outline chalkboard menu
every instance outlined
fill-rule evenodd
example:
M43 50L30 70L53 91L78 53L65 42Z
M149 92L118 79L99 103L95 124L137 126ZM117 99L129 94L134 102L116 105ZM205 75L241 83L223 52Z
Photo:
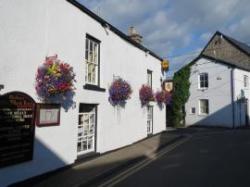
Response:
M35 103L33 99L29 96L23 93L19 92L11 92L0 97L0 167L3 167L27 161L32 160L33 154L34 133L35 125L34 127L35 117Z

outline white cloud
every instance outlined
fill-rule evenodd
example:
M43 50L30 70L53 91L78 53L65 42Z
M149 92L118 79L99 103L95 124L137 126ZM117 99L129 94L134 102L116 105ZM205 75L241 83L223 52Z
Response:
M83 4L89 4L92 10L96 10L99 9L101 16L110 21L114 24L127 31L127 28L132 25L136 25L140 23L145 17L146 15L148 16L156 11L161 7L165 5L168 2L165 0L157 0L157 4L155 1L146 0L148 1L142 0L122 0L124 1L116 0L80 0Z
M214 33L208 32L207 33L203 33L200 37L201 40L205 42L209 41L209 40L212 36Z
M250 0L177 0L173 1L159 0L122 0L78 0L89 7L93 10L100 8L102 17L103 17L126 33L129 26L135 26L144 38L144 44L151 49L162 56L168 56L185 53L189 53L198 49L203 48L215 31L219 30L244 42L250 42L250 32L249 28L250 22L250 13L249 9L250 5ZM185 59L180 59L174 65L174 69L178 69L178 68Z

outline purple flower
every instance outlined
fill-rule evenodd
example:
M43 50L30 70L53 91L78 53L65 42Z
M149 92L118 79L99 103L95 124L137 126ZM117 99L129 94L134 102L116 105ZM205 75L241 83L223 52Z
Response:
M41 99L48 99L49 97L53 97L56 95L61 94L65 94L70 91L73 92L74 88L73 82L75 82L75 75L73 71L73 68L71 67L67 64L61 61L57 58L57 55L54 56L46 57L45 62L38 68L36 78L36 84L35 88L38 95Z
M142 85L141 89L139 91L139 95L141 102L142 106L146 105L147 104L151 101L154 101L154 96L152 88L146 85Z
M116 79L112 84L109 89L109 100L112 104L113 105L125 104L127 99L129 99L132 92L131 86L125 80L121 79Z

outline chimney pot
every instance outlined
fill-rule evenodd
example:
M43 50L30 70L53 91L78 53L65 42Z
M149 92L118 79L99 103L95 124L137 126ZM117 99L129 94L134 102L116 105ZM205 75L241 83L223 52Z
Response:
M135 27L131 26L132 27L129 27L128 31L128 35L131 39L140 44L142 43L142 41L143 37L136 31Z

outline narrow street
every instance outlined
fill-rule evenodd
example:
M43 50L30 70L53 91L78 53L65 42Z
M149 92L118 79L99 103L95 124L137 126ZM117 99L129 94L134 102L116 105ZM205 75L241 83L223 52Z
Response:
M123 171L125 174L121 173L104 182L99 186L115 186L119 187L138 186L147 186L186 187L213 187L217 186L220 187L225 186L229 187L231 186L244 187L249 186L250 180L249 174L250 164L250 130L246 129L241 130L224 130L216 132L204 133L195 133L186 141L172 150L167 152L144 167L142 167L136 171L136 169L129 172Z

